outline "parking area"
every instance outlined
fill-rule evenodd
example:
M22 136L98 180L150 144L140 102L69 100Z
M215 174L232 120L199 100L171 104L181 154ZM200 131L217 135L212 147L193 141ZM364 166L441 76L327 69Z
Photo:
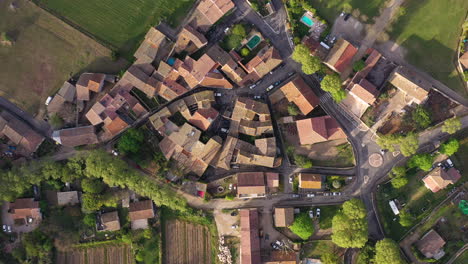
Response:
M239 226L240 222L239 213L237 209L228 210L224 209L224 210L215 209L213 213L216 223L219 235L230 236L236 236L236 237L240 236L240 232L239 234L240 228Z

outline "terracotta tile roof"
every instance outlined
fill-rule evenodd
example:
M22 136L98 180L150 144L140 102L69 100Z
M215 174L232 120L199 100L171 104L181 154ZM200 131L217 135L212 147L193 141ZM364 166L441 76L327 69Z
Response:
M60 89L57 93L57 94L61 96L68 102L73 102L76 91L76 87L68 82L64 82L64 83Z
M20 199L16 199L15 202L9 203L10 215L11 216L13 220L18 219L24 219L28 217L30 217L36 219L42 219L42 215L41 215L39 206L39 202L34 200L33 198L22 198Z
M83 145L87 145L99 143L93 126L85 126L83 127L78 127L65 129L54 131L52 136L54 140L61 144L65 146L73 147Z
M104 226L104 229L101 231L115 231L120 230L120 225L118 213L119 212L115 211L113 212L103 213L101 216L101 221Z
M352 93L366 103L370 105L372 105L375 101L378 94L378 91L376 87L371 83L365 79L361 79L361 80L358 84L354 84L351 89L350 92Z
M326 64L339 73L340 73L348 67L351 66L351 63L354 56L357 52L359 50L350 43L344 39L340 38L331 50L325 61L325 65Z
M460 63L467 69L468 69L468 51L464 53L459 59Z
M336 121L336 120L329 116L321 116L323 117L318 117L300 120L297 120L296 123L299 139L301 145L312 144L329 140L339 139L342 138L346 138L346 135Z
M0 135L4 135L6 137L16 145L20 147L24 154L28 155L35 152L44 139L44 137L32 130L27 124L22 121L17 119L6 111L2 111L0 114L0 120L1 126Z
M269 137L267 138L256 139L255 141L255 145L259 150L262 155L271 156L275 156L276 154L276 138L274 137Z
M288 208L275 208L275 226L278 227L287 227L291 225L294 220L294 208L290 207Z
M106 75L105 74L95 73L84 73L82 74L81 74L76 84L77 98L79 100L85 100L85 101L89 100L89 91L98 92L100 92L102 89Z
M76 191L69 191L67 192L57 192L57 205L61 206L68 205L74 205L79 204L78 192Z
M265 172L267 184L267 187L272 188L280 187L279 186L279 174L277 173L267 172L266 174Z
M299 188L308 189L321 189L322 187L322 176L317 174L299 173Z
M129 212L129 216L131 221L133 221L141 219L146 219L154 217L153 202L150 200L143 200L145 201L141 201L130 203Z
M255 209L240 209L240 232L241 238L240 259L242 264L257 264L261 263L260 254L260 243L259 234L258 211Z
M292 80L284 85L271 96L273 105L278 99L279 101L282 97L278 95L281 94L290 102L293 102L300 110L303 115L306 115L312 111L319 103L319 99L311 89L300 76L298 76Z
M407 68L399 66L392 74L389 78L389 82L393 85L400 90L405 93L409 100L409 101L413 101L419 104L425 100L428 96L428 92L432 87L431 83Z
M140 46L137 50L134 55L134 57L138 59L142 59L151 63L156 57L160 45L165 39L165 35L155 28L151 27L148 31L145 36L145 38Z
M154 96L155 91L154 89L151 85L147 85L148 80L150 76L144 72L141 68L135 65L132 65L125 73L122 77L122 83L129 83L134 87L142 91L150 97ZM152 79L150 84L153 84L154 82Z
M263 172L248 172L246 173L239 173L237 174L238 186L238 190L237 188L238 195L249 194L266 194L265 177Z
M230 0L202 0L198 6L197 5L197 10L198 10L200 14L204 15L206 19L211 25L215 23L217 21L225 14L234 7L234 3Z
M454 168L451 168L447 171L446 171L440 167L438 167L434 169L427 175L422 179L425 184L425 186L433 192L437 192L442 189L443 189L449 185L449 184L453 184L457 182L461 177L460 173Z
M228 89L232 89L233 85L226 79L224 77L221 73L210 72L208 73L207 73L205 77L200 84L201 85L207 87L211 87Z
M422 254L428 258L431 258L439 252L443 247L446 243L444 240L435 230L432 229L422 237L416 244L417 247Z
M200 129L204 131L205 131L209 128L213 121L217 118L219 114L217 110L211 107L210 108L200 109L197 110L189 121L191 123Z
M115 119L111 120L111 121L109 124L105 125L105 129L113 136L117 134L130 125L119 116L118 115Z
M56 94L51 101L47 107L47 111L49 114L56 113L61 111L66 101L65 98L58 94Z
M184 78L184 79L190 88L193 88L200 84L209 72L214 68L216 64L208 55L204 54L198 61L196 61L190 57L187 57L182 65L178 68L179 72Z
M281 64L282 60L278 50L273 47L266 46L264 49L260 50L258 54L245 65L249 73L250 72L255 71L258 75L258 76L262 77L268 73Z
M176 42L176 51L179 52L185 49L191 44L192 44L198 49L204 46L208 43L207 40L204 35L193 28L189 25L185 25L187 26L183 27L180 33Z

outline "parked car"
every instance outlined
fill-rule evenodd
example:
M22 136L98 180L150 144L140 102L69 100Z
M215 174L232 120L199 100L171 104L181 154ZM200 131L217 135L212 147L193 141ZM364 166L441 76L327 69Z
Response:
M213 94L215 95L213 96L220 97L222 96L222 93L218 92Z
M383 155L389 150L384 149L380 149L380 153Z
M278 86L282 81L278 81L274 83L274 86Z
M229 130L225 128L221 128L220 131L223 133L227 133L228 131Z
M114 150L111 151L111 152L114 156L118 156L119 155L118 151Z
M293 176L290 176L289 179L289 183L292 184L293 182Z
M298 194L292 194L292 197L294 198L298 198L301 196Z
M7 225L3 225L2 228L3 226L3 232L6 232L7 230Z
M321 212L320 208L317 208L316 213L316 217L319 218L320 216L320 210Z
M45 104L47 107L50 103L52 99L52 98L50 95L46 100Z
M311 218L315 217L314 216L313 210L309 210L309 217Z
M312 198L310 197L315 197L315 194L313 194L309 193L308 195L307 193L307 197Z
M273 84L271 85L268 87L267 87L266 91L269 91L274 88L274 85Z
M7 232L10 233L12 232L11 226L8 225L7 228Z
M275 243L273 243L275 242L271 243L271 247L276 250L279 250L279 246Z
M254 97L252 98L257 99L261 99L261 96L259 95L254 95Z
M229 184L229 185L228 189L231 190L232 190L233 186L233 184Z
M224 33L227 33L230 29L230 27L226 27L228 28L225 28Z
M233 229L239 228L238 227L238 225L235 224L230 227Z
M447 159L446 162L449 168L450 166L450 168L454 167L454 165L452 161L450 160L452 159Z
M258 84L253 84L249 86L249 89L252 89L256 87L257 85Z

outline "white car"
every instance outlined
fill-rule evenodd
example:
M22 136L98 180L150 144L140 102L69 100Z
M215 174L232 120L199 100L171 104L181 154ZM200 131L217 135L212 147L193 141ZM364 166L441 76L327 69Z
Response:
M230 29L230 27L227 27L224 31L224 33L227 33Z
M223 96L222 95L222 93L221 93L217 92L219 93L214 93L214 96L219 97Z
M230 227L233 229L239 228L238 227L238 225L235 224Z
M229 130L225 128L221 128L220 131L224 133L227 133L228 131Z
M255 84L253 84L249 86L249 89L252 89L256 87L258 85Z
M452 161L450 160L452 159L447 159L446 162L449 167L454 167L454 165Z
M11 226L7 226L7 232L10 233L12 232Z
M261 99L261 96L260 95L256 95L252 98L257 99Z
M293 176L290 176L289 179L289 183L292 184L293 182Z
M292 197L294 198L298 198L301 196L298 194L292 194Z
M313 210L309 210L309 217L312 218L314 217Z
M310 197L315 197L315 194L313 194L309 193L308 195L307 193L307 197L312 198Z
M120 154L115 150L113 150L111 151L114 156L118 156Z
M229 185L228 189L231 190L232 190L233 186L233 184L229 184Z
M7 225L3 225L2 228L3 226L3 232L6 232L7 230Z
M48 106L49 104L53 98L50 96L46 99L45 105Z
M316 213L316 217L319 218L320 216L320 208L317 208Z
M272 85L271 85L268 87L267 87L266 91L269 91L273 89L274 87L273 83Z

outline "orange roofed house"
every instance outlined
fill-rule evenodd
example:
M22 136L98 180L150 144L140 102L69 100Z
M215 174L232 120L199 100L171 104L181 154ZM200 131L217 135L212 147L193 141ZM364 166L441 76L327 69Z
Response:
M287 227L291 225L293 223L294 219L294 208L290 207L286 208L275 208L275 217L274 215L275 222L275 226L278 227Z
M104 123L104 130L109 137L115 136L130 125L137 118L147 113L146 109L139 103L137 99L130 94L132 87L129 83L123 86L117 84L112 90L92 106L90 110L86 114L87 119L91 122L92 125L96 125Z
M129 215L131 223L131 229L135 230L136 229L144 229L148 228L148 219L153 218L154 216L154 209L152 200L143 200L145 201L141 201L130 203L129 211Z
M300 120L296 121L299 139L301 145L313 144L326 141L339 139L343 139L347 138L346 134L343 131L335 119L329 116L320 116L322 117L317 117Z
M270 47L266 46L258 52L256 56L249 61L245 66L240 63L241 66L246 70L248 74L244 78L240 84L241 85L248 85L253 83L257 81L274 69L281 64L282 60L280 55L277 49L272 46Z
M259 225L258 217L258 213L257 209L240 209L240 234L241 238L240 255L240 263L245 264L257 264L261 263L260 250Z
M340 74L346 69L351 66L352 60L356 53L357 53L358 49L351 44L351 43L344 39L340 38L333 47L328 55L325 60L324 63L328 66L333 70Z
M9 203L9 209L8 211L9 215L16 225L20 226L25 225L35 225L39 224L42 219L42 217L39 206L39 202L34 200L33 198L22 198L15 201L16 202Z
M201 32L207 32L211 26L215 23L235 6L231 0L201 0L195 11L194 19L190 23L193 27L198 29Z
M209 108L205 108L199 109L197 110L189 121L191 123L203 131L206 131L211 125L213 121L217 118L219 114L217 110L211 107Z
M446 171L442 168L441 167L437 167L422 179L426 187L435 193L451 184L453 184L457 182L461 177L460 173L454 168L453 167L449 169Z
M190 54L193 53L200 48L204 46L208 43L207 40L203 34L199 32L189 25L184 26L179 34L175 46L175 53L179 53L185 50L186 51Z
M311 112L314 108L318 106L319 102L318 98L311 89L300 76L298 76L290 81L270 95L270 99L272 104L276 104L284 98L289 102L295 104L299 109L304 116Z
M101 92L106 76L105 74L95 73L84 73L82 74L81 74L76 84L77 101L78 100L85 101L89 101L90 97L90 91L94 92L96 93Z
M309 190L318 190L322 189L322 182L323 180L321 175L315 174L303 173L299 173L299 187L300 189Z

